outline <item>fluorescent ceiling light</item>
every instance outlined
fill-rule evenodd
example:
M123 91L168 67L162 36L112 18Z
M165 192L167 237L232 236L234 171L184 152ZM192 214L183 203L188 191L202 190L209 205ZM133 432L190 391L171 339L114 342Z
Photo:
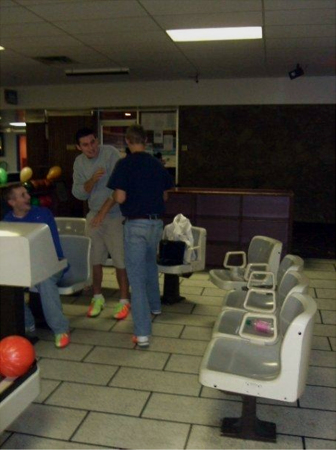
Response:
M26 127L26 123L24 122L10 122L10 125L16 127Z
M208 28L192 29L188 29L166 30L167 34L176 42L204 41L223 40L231 40L254 39L262 39L262 27L242 27L220 28Z
M73 69L65 70L66 77L67 76L85 76L106 75L112 75L129 74L129 68L122 67L120 68L112 68L90 69Z

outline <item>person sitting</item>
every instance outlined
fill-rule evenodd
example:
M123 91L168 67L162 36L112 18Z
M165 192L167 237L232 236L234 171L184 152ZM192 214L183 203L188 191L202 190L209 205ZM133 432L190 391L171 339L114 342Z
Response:
M50 210L44 207L32 206L30 202L30 196L25 187L20 184L13 184L4 191L4 199L12 209L5 216L3 221L10 222L41 223L49 226L58 258L63 259L64 257L56 224L53 216ZM55 346L58 348L64 348L70 343L69 322L63 313L62 306L57 284L60 280L67 268L55 274L49 278L39 283L35 286L40 295L42 308L46 322L53 332L55 336ZM33 333L35 330L35 319L28 305L25 302L25 327L26 333Z

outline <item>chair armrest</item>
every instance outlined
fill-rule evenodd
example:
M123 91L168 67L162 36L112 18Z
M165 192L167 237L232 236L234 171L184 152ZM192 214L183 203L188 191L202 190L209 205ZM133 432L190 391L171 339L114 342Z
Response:
M268 268L268 264L262 263L250 263L248 264L247 265L245 269L244 276L244 278L247 282L249 278L251 272L256 271L261 271L266 272Z
M239 331L239 335L243 338L253 342L257 344L264 345L271 344L275 342L278 337L277 324L277 317L273 314L266 314L246 313L243 317Z
M275 277L273 272L263 271L252 271L249 275L247 286L248 289L255 288L253 287L257 287L260 289L268 289L275 290ZM260 283L264 283L265 278L267 281L269 276L270 277L272 282L271 287L266 287L262 285L260 285ZM260 279L260 275L264 275L264 278Z
M276 307L276 302L275 291L271 289L261 289L253 288L248 291L243 305L244 309L251 311L255 311L258 312L265 313L265 309L254 307L250 305L249 306L250 298L253 294L253 293L258 294L261 296L264 295L271 295L272 297L272 308L269 312L268 310L267 313L272 313L275 311Z
M200 246L192 246L190 247L186 247L185 253L184 256L184 261L188 262L187 263L188 265L191 261L191 259L193 252L200 249ZM195 256L195 261L200 259L200 252L195 252L196 258Z
M226 268L245 268L247 260L246 259L246 253L242 251L236 251L232 252L227 252L224 259L223 266ZM233 256L239 256L239 254L242 258L242 264L240 265L230 265L229 263L229 259Z

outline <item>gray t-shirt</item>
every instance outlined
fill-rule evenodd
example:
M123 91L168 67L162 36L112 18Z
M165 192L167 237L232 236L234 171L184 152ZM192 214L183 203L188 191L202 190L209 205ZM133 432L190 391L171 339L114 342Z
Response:
M73 168L73 179L72 194L78 199L83 201L88 200L88 205L91 212L98 212L106 199L110 197L113 191L106 187L107 183L116 163L120 158L119 152L115 147L108 145L99 145L99 153L97 157L91 159L86 157L83 153L76 157ZM105 174L95 185L90 193L87 193L84 188L84 183L91 178L95 171L100 168L105 168ZM115 205L109 212L109 216L121 216L119 205Z

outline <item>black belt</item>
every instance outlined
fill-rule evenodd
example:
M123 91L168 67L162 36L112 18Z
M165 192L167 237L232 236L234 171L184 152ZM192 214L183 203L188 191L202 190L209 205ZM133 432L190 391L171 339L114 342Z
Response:
M125 220L135 220L139 219L154 220L158 220L162 217L158 214L145 214L147 215L139 216L129 216L125 217Z

